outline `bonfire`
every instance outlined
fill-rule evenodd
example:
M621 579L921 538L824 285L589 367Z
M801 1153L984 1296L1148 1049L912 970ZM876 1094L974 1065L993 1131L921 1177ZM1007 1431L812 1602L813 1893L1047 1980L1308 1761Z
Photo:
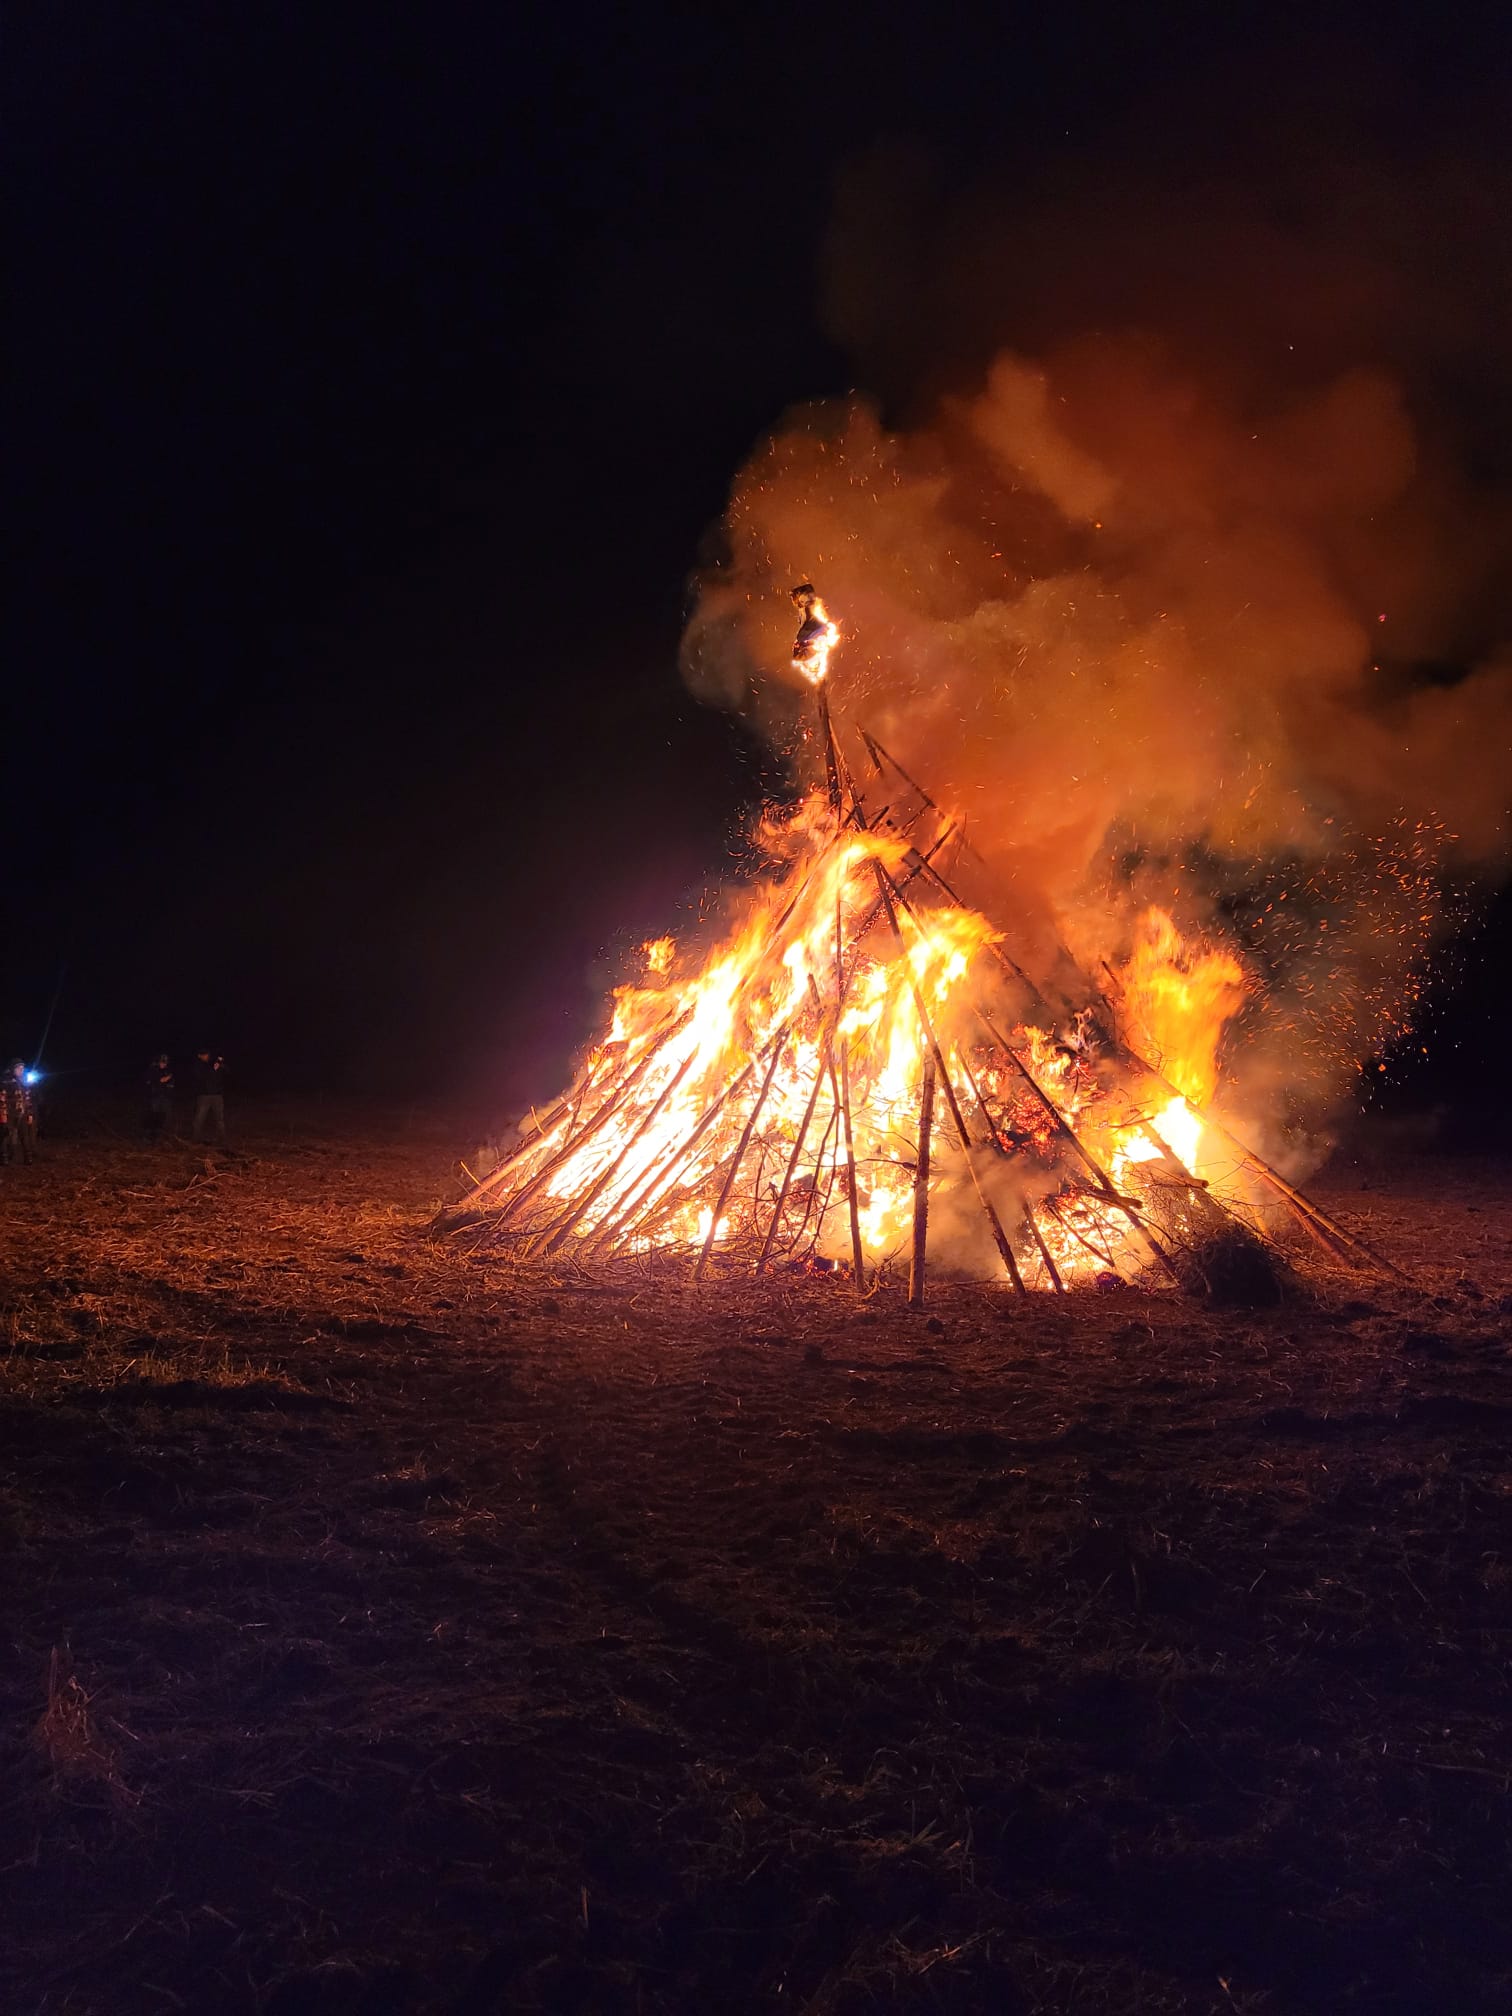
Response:
M809 584L793 592L801 617L792 670L812 688L823 781L790 813L769 815L759 836L769 865L721 943L697 960L668 937L645 945L638 975L614 992L612 1019L562 1098L531 1116L516 1150L440 1223L523 1258L673 1262L701 1281L711 1270L831 1272L865 1293L894 1275L919 1306L931 1264L962 1278L994 1277L1018 1295L1130 1284L1253 1292L1285 1279L1300 1247L1325 1265L1387 1266L1212 1114L1224 1030L1246 998L1245 970L1229 948L1187 940L1164 911L1147 911L1124 967L1081 982L1081 1001L1049 1000L998 923L960 899L953 878L969 844L958 821L866 731L848 756L831 718L828 675L841 632Z

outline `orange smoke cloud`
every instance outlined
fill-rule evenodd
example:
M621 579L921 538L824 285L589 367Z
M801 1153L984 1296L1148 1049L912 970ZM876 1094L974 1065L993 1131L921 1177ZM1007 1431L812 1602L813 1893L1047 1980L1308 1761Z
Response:
M863 397L797 412L739 473L726 522L724 560L707 573L684 647L688 681L709 702L749 712L805 765L804 703L790 676L792 581L814 579L845 628L830 695L838 724L867 725L965 819L999 892L980 899L1024 951L1069 945L1086 971L1125 960L1147 904L1164 902L1185 926L1224 923L1257 955L1267 984L1249 1036L1269 1087L1288 1032L1297 1064L1288 1091L1318 1110L1361 1051L1392 1036L1436 930L1439 868L1494 869L1506 851L1512 717L1512 656L1487 639L1487 585L1504 565L1507 513L1459 474L1405 364L1331 354L1390 299L1391 288L1361 255L1329 277L1340 325L1324 338L1318 297L1329 269L1314 246L1288 260L1268 237L1270 293L1297 277L1309 365L1258 366L1247 323L1224 346L1220 319L1188 272L1167 329L1151 318L1055 333L1034 355L972 339L899 425ZM875 245L841 265L853 326L870 327L856 299L893 279ZM936 299L961 305L986 254L960 230ZM916 333L890 349L887 368L928 381L929 343ZM1236 275L1232 250L1215 260L1241 325L1262 275ZM1074 313L1093 300L1060 250L1057 286Z

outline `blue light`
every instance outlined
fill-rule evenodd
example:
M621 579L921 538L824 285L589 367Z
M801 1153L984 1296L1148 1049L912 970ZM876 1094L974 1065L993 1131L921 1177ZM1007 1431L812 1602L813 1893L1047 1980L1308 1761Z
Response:
M29 1085L34 1085L40 1081L43 1075L39 1070L32 1068L24 1072L24 1082Z

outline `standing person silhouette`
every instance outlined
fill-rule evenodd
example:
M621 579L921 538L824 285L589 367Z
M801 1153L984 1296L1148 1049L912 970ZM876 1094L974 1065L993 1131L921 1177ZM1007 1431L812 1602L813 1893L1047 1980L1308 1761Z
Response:
M193 1139L197 1142L209 1141L224 1146L226 1139L224 1108L224 1059L207 1047L197 1051L191 1074L195 1102L192 1129Z
M4 1159L7 1163L22 1162L29 1164L35 1159L37 1132L36 1104L30 1075L22 1059L15 1057L7 1068L4 1087Z
M145 1105L144 1130L147 1141L153 1145L161 1145L171 1127L175 1079L168 1055L162 1052L147 1069L144 1080Z

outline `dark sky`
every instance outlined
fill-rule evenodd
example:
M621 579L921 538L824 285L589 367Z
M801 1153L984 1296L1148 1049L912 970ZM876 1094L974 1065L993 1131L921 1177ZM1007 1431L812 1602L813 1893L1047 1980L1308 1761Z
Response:
M846 388L855 369L820 329L817 267L836 171L879 139L918 136L964 170L987 155L1042 179L1060 161L1118 163L1139 94L1193 79L1189 131L1149 131L1150 150L1220 157L1225 125L1286 57L1284 11L1067 9L909 10L534 9L497 6L67 5L10 24L10 136L22 239L10 404L13 592L0 1036L30 1056L65 968L47 1062L89 1085L131 1075L147 1048L216 1041L247 1083L547 1092L591 1009L590 968L618 939L660 927L722 866L769 772L737 728L684 696L675 663L688 575L740 459L789 403ZM1485 92L1495 28L1437 32L1375 7L1331 31L1327 75L1383 77L1392 118L1442 125Z

